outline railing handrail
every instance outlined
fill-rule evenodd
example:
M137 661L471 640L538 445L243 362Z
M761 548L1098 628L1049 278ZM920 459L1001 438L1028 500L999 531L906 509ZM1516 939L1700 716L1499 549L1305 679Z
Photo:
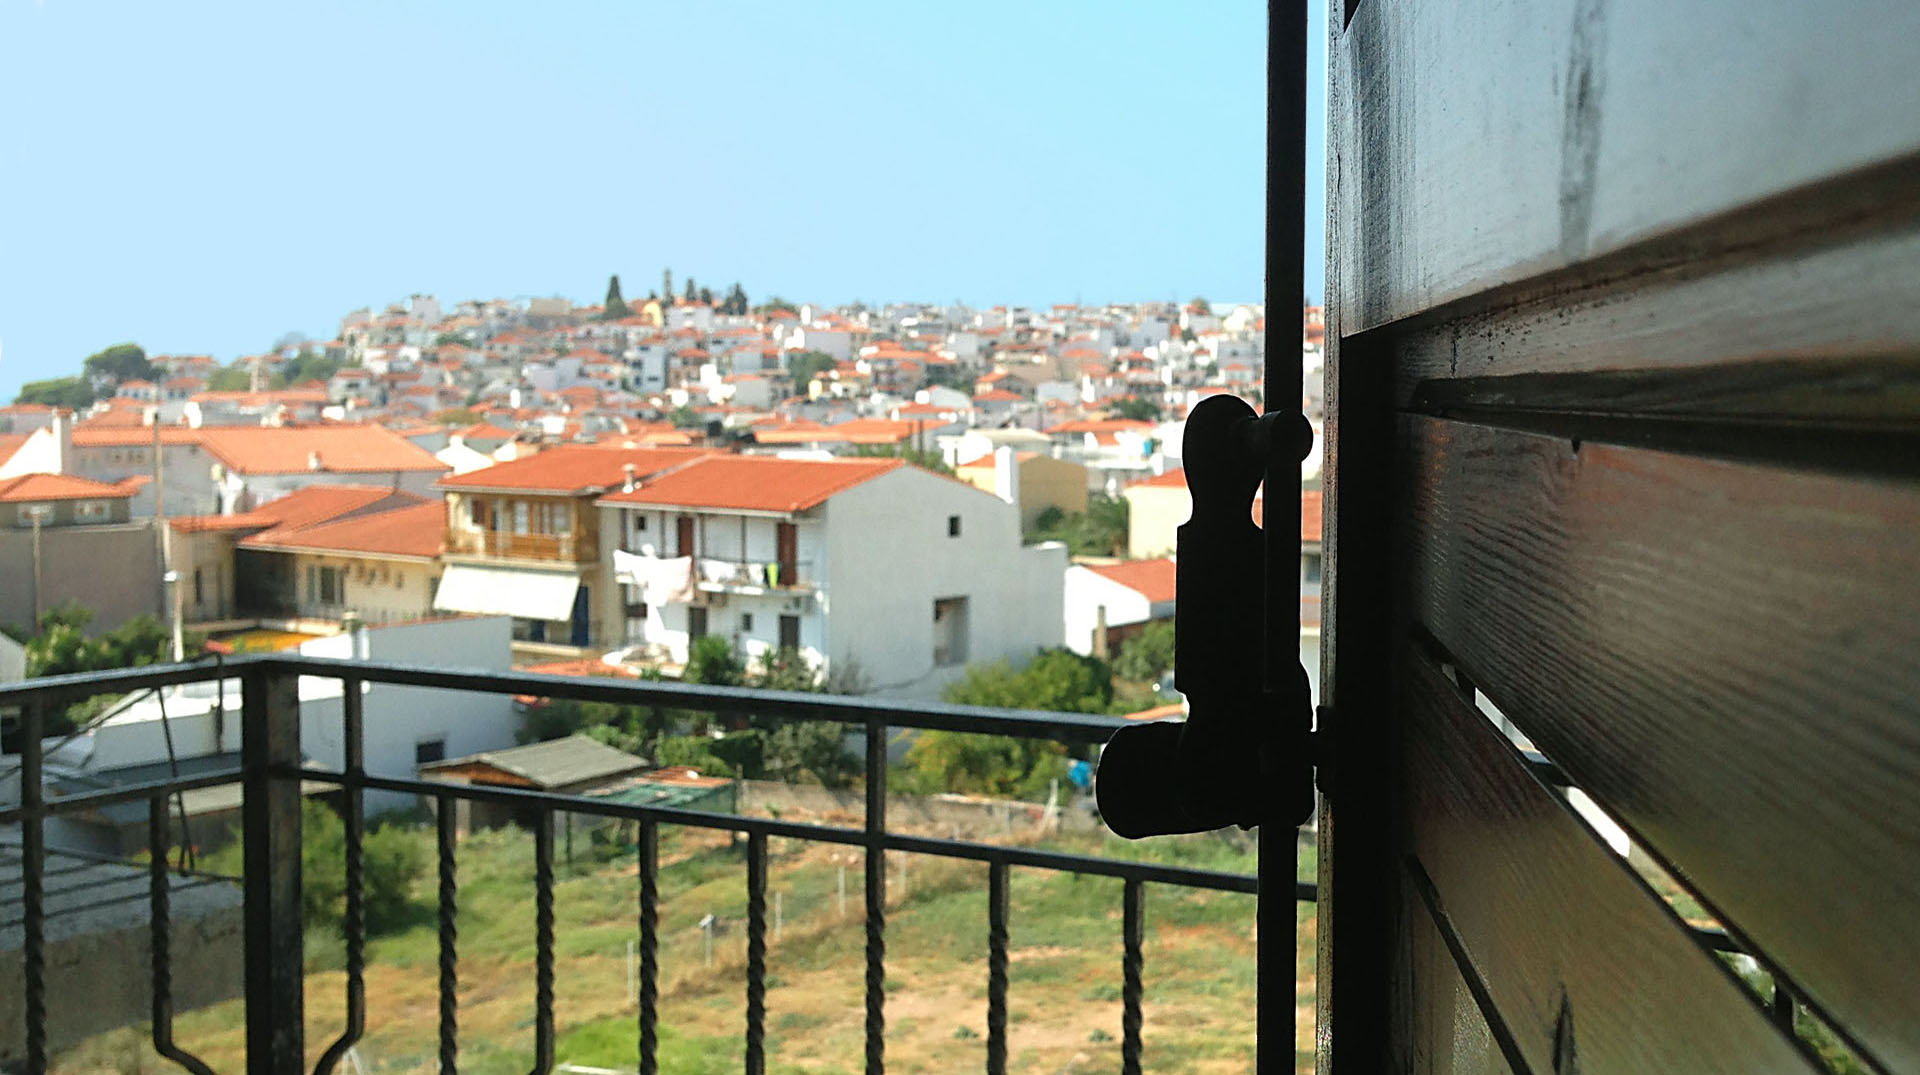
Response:
M1061 740L1071 743L1101 742L1129 721L1109 715L1007 709L946 703L613 678L581 677L276 654L231 656L221 665L199 662L46 677L0 686L0 706L22 704L31 699L73 697L234 677L250 670L288 672L334 679L353 677L365 682L636 705L660 706L800 720L820 720L860 725L875 721L894 727Z

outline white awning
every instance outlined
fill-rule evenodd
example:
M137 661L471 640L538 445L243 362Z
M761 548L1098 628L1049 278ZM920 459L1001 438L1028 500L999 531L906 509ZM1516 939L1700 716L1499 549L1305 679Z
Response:
M572 574L455 564L447 566L434 600L434 608L445 611L511 616L544 621L565 621L571 618L580 581Z

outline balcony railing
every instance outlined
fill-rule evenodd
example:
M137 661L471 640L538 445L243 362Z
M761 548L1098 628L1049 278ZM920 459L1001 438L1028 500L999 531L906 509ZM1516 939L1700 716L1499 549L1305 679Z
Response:
M474 672L275 655L231 659L221 667L189 665L45 678L0 688L0 708L20 706L20 803L0 811L0 823L21 825L26 1068L41 1073L48 1065L46 950L46 821L119 803L147 802L150 812L153 1047L193 1071L209 1070L172 1041L167 799L181 791L237 783L243 788L244 981L247 1071L263 1075L304 1070L301 784L319 781L344 788L346 997L344 1026L315 1069L332 1072L365 1028L364 791L383 790L419 795L437 806L439 1066L453 1073L459 1056L455 804L461 800L502 804L540 819L534 827L535 933L534 1072L550 1071L555 1063L554 817L569 812L637 823L638 1054L641 1073L657 1071L658 840L662 824L745 834L747 901L743 1063L750 1074L765 1070L768 839L774 837L860 847L865 852L865 1071L878 1075L885 1066L886 852L906 852L988 864L987 1071L1007 1070L1009 871L1013 866L1117 878L1122 881L1122 1069L1141 1071L1145 884L1257 894L1255 876L894 832L887 827L887 746L890 728L933 729L1086 744L1101 742L1125 722L1117 718L691 685ZM865 732L865 819L859 828L618 802L533 790L433 782L368 773L364 765L362 684L381 684L655 706L846 724ZM43 792L42 730L48 710L89 695L208 681L236 674L242 682L241 769L49 798ZM341 680L344 765L338 771L303 766L297 680L304 675ZM1314 886L1295 881L1285 900L1312 900Z
M465 530L455 528L446 531L446 549L451 554L458 555L568 563L590 561L595 558L597 544L592 538L571 534L558 535L529 533L521 534L492 530Z
M754 592L788 590L811 590L817 588L811 561L801 560L783 562L738 560L729 558L697 557L694 562L698 584L703 588L735 592Z

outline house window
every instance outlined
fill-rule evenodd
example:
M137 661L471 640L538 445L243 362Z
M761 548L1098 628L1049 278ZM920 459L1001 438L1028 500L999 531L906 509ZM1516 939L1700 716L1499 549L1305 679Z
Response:
M104 501L82 501L76 504L75 517L80 520L96 520L105 519L108 514L108 504Z
M1322 555L1315 553L1308 553L1302 555L1303 571L1303 580L1310 584L1320 584L1322 575Z
M688 632L690 640L705 637L708 633L708 610L701 606L691 606L688 610Z
M949 515L947 522L947 530L949 537L958 537L961 533L961 517L958 515Z
M318 571L318 602L324 605L336 605L344 602L344 580L340 569L332 567L321 567Z
M744 633L750 633L753 628L753 615L749 612L743 612L740 617L740 630Z
M438 738L417 742L415 750L415 761L416 765L428 764L444 760L446 755L446 742L444 738Z
M934 663L937 668L964 664L967 659L967 597L952 597L936 599L933 604Z
M195 567L193 574L193 602L197 606L204 604L203 587L203 573L201 568Z
M778 645L780 649L797 651L800 647L800 618L796 615L784 614L779 617L779 638Z
M20 527L31 527L36 519L46 520L52 518L52 510L50 505L44 504L23 504L17 510L16 525Z
M512 507L512 532L517 535L526 535L529 531L529 504L524 501L514 501Z

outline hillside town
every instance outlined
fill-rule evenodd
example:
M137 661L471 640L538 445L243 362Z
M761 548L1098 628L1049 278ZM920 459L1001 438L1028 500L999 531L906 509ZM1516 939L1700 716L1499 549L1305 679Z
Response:
M600 306L549 300L440 303L428 295L343 317L332 340L295 340L227 362L115 344L86 359L78 375L28 384L0 417L0 680L264 652L472 671L642 678L1089 713L1149 721L1183 713L1172 670L1177 529L1192 511L1181 458L1186 415L1220 392L1259 401L1267 325L1260 306L1169 305L1016 307L751 305L738 285L719 302L689 281L681 297L625 303L616 277ZM302 764L423 784L367 791L358 803L391 844L421 847L423 802L452 807L444 831L463 841L478 831L551 833L569 863L635 839L601 819L417 794L417 787L482 785L728 813L828 819L844 815L862 763L859 729L606 705L299 677L297 689ZM43 773L50 796L133 788L157 779L217 782L242 763L241 683L212 666L205 681L81 700L49 715ZM1087 758L1058 746L966 758L923 731L888 738L894 816L918 833L1098 841ZM132 892L146 874L125 864L156 841L144 803L49 817L43 836L72 880L49 897L76 932L60 941L61 966L89 981L142 933ZM215 875L239 872L241 801L229 785L179 795L160 839L180 849L177 906L200 940L176 954L180 1004L217 1022L238 995L239 890L188 876L204 854ZM1317 666L1321 519L1317 454L1301 467L1301 661ZM322 782L302 782L311 871L335 869L324 851L350 805ZM67 1010L58 1038L95 1050L146 1010L132 1001ZM424 856L368 884L385 907L418 905ZM1319 420L1319 309L1303 308L1303 402ZM0 809L24 801L18 734L0 743ZM0 1060L21 1048L20 1027L0 1018ZM477 867L480 883L506 883L499 863ZM406 928L393 914L368 919L376 931ZM320 936L337 921L316 903Z
M96 632L145 613L197 637L270 630L294 639L337 635L345 624L414 624L469 615L507 617L516 666L594 659L610 667L680 672L695 638L721 636L743 660L788 650L846 689L932 699L970 663L1003 659L1017 666L1047 647L1105 656L1149 622L1171 617L1173 532L1189 507L1179 465L1183 416L1204 397L1231 391L1258 403L1266 326L1262 307L1208 303L1027 307L750 305L739 284L719 300L689 279L676 297L670 272L660 290L629 304L612 278L605 303L583 307L562 299L441 302L428 295L341 316L334 339L297 340L224 364L207 355L151 355L125 344L89 359L82 376L30 385L0 419L0 624L28 626L65 601L86 607ZM1319 310L1303 308L1306 406L1318 416ZM1303 467L1303 536L1318 548L1317 457ZM1317 550L1301 567L1308 627L1317 623Z

